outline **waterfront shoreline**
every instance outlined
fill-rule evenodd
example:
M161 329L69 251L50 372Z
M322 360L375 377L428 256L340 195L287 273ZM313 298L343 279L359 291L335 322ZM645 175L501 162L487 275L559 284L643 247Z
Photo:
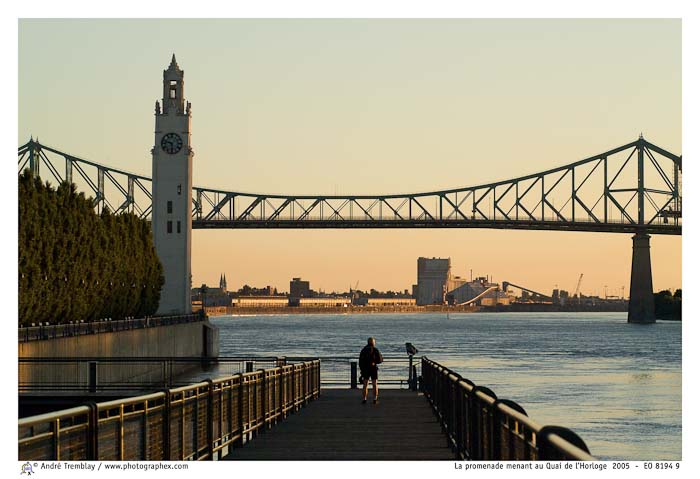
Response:
M454 313L458 314L469 313L534 313L541 312L562 313L581 312L588 313L627 312L626 304L602 307L581 308L577 311L552 305L514 305L510 307L474 307L436 306L413 306L351 307L264 307L250 308L228 307L206 307L207 317L232 316L246 316L319 315L323 314L330 315L407 314L431 314L442 313L447 314Z
M474 307L450 308L446 306L432 306L428 307L349 307L345 308L337 307L330 308L326 307L312 308L297 307L265 308L246 308L206 307L207 317L230 316L267 316L290 315L317 315L321 314L340 315L373 314L421 314L450 313L472 313L480 310Z

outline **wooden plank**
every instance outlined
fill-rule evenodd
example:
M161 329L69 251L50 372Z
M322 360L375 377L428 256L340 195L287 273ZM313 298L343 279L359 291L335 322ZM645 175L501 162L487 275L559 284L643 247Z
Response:
M223 460L454 460L455 456L447 444L447 439L423 394L404 390L380 390L380 404L373 405L371 399L365 405L361 404L361 394L359 390L344 390L324 389L320 397L241 448L232 451Z

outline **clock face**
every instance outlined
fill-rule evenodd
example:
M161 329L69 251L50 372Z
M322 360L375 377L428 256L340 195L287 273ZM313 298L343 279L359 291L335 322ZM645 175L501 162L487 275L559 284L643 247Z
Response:
M183 144L182 140L178 134L174 133L168 133L164 135L161 141L161 146L164 151L169 154L173 154L178 153L181 149Z

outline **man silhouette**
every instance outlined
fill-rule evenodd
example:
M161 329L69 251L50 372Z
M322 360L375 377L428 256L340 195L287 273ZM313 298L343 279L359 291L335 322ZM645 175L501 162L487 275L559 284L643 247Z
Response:
M368 383L371 378L372 381L374 398L372 403L377 404L378 402L378 364L383 363L383 358L380 352L375 346L375 338L369 337L367 343L360 353L359 362L363 384L362 396L363 394L362 404L366 404L368 392Z

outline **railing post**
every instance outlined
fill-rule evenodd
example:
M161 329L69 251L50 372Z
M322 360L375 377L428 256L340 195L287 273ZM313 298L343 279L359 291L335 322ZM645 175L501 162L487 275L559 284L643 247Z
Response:
M291 368L290 374L291 378L291 386L289 399L291 400L291 410L294 414L296 411L296 392L297 382L296 373L297 367L296 369L296 364L293 364Z
M305 375L304 373L305 379L305 383L304 404L307 405L311 398L311 363L305 363L304 367Z
M316 387L317 393L316 398L320 397L321 393L321 378L320 380L321 372L321 363L320 359L316 361Z
M277 417L276 422L283 421L283 401L282 397L283 385L283 367L279 366L279 371L277 375L276 389L275 390L277 398L277 406L278 404L277 410L275 414Z
M124 460L124 405L123 403L119 405L119 460L122 461Z
M214 431L213 396L214 392L213 381L210 379L206 379L207 385L207 412L206 416L207 420L207 427L206 429L207 433L208 455L208 460L213 461L214 459Z
M60 418L56 418L53 422L53 460L59 461L60 459Z
M148 452L150 440L149 435L149 419L148 400L145 400L143 408L143 427L142 432L143 436L142 447L142 460L149 460Z
M459 459L464 459L463 450L464 452L464 428L465 424L464 415L464 392L461 380L458 379L455 388L456 393L455 397L456 401L456 416L455 420L456 428L455 434L456 456Z
M171 446L170 435L171 413L170 392L167 388L163 391L164 397L163 420L162 422L163 428L163 460L171 460Z
M228 421L227 436L233 434L234 427L233 418L233 378L230 378L229 380L228 411ZM227 446L227 450L230 451L230 447Z
M261 379L261 406L262 426L260 429L261 434L266 431L267 425L267 410L268 406L267 395L268 392L267 389L269 386L266 376L266 373L264 369L260 369Z
M91 393L95 393L97 389L97 361L90 361L88 364L88 391Z
M350 381L350 385L351 389L357 389L358 384L357 377L357 361L351 361L350 365L351 367Z
M242 374L239 374L240 378L239 378L238 402L237 406L238 410L238 421L240 440L240 445L242 446L244 442L244 429L245 425L243 413L243 393L244 379Z
M409 390L415 390L413 386L413 355L409 353L409 365L408 380L408 384Z
M307 401L308 379L307 369L307 365L304 361L302 364L301 374L302 382L301 395L302 403L302 407L306 406Z
M85 404L91 409L89 409L87 437L87 460L98 460L98 421L99 417L97 405L94 401L92 401Z

